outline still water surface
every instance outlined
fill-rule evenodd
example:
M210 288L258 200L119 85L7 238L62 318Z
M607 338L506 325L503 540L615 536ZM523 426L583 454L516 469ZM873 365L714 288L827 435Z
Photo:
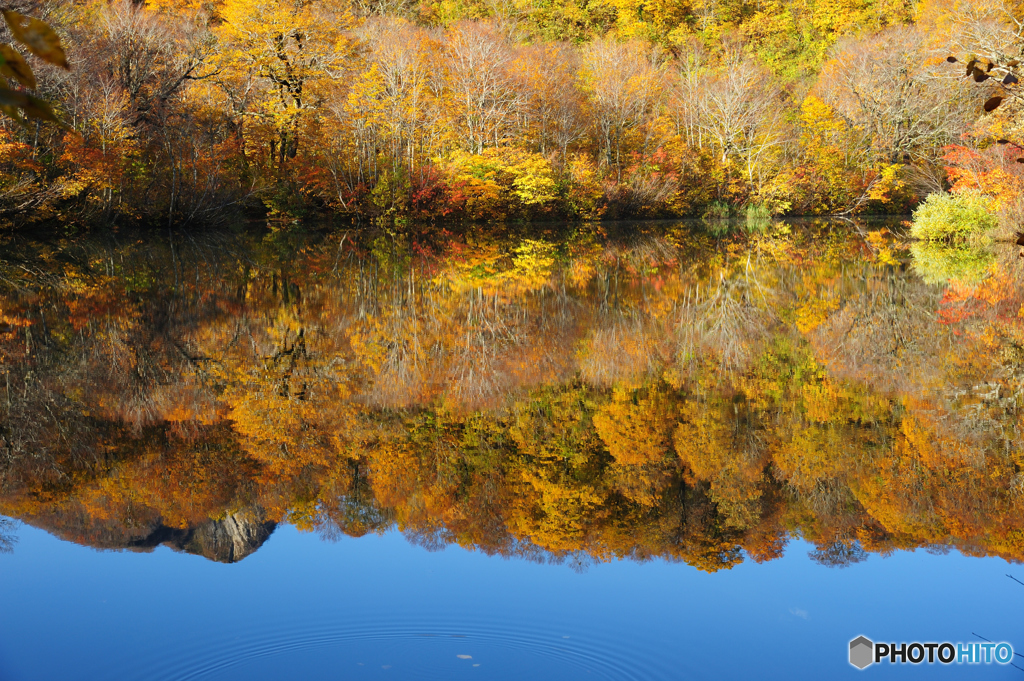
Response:
M1015 252L973 254L969 273L960 254L919 256L877 226L824 224L776 226L757 237L716 239L664 224L613 235L582 231L539 238L406 242L388 237L205 235L166 240L117 238L5 243L0 351L4 373L0 513L12 520L0 527L1 679L590 679L829 678L860 674L845 662L848 641L861 633L877 640L1019 640L1024 587L1008 579L1024 554L1022 419L1022 280ZM1016 679L1015 667L925 667L873 667L863 674Z
M871 559L845 570L826 569L808 560L804 543L792 543L785 557L763 565L748 563L711 575L679 563L618 561L592 566L585 572L483 555L456 547L429 553L394 534L328 542L284 526L256 553L235 565L224 565L161 548L150 554L99 552L57 540L36 529L22 529L16 552L3 558L4 617L0 619L0 678L15 680L86 679L581 679L860 678L845 660L847 640L862 632L883 639L970 640L972 631L993 639L1019 637L1022 595L1010 588L1005 561L916 552ZM1018 678L1014 668L892 669L874 666L869 673L884 678Z

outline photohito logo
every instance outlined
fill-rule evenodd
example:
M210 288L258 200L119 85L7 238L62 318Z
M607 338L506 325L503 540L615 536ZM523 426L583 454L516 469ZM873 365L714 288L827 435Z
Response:
M963 643L942 642L876 643L862 635L849 642L849 661L851 665L862 670L874 663L888 662L892 664L918 664L922 662L948 664L989 664L994 663L1009 664L1014 654L1012 646L1007 642Z

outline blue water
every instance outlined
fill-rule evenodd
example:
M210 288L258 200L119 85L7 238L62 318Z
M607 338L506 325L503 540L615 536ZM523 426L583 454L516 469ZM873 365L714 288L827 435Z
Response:
M14 553L0 556L0 677L3 681L216 679L220 680L335 679L736 679L927 678L1023 678L1024 671L1000 665L875 665L860 673L846 662L848 641L861 633L877 641L977 641L973 634L1024 645L1024 587L1005 577L1008 572L1024 580L1024 571L1001 560L908 551L839 569L824 568L807 558L808 545L794 540L783 559L760 565L748 562L728 571L708 575L683 564L618 562L591 565L581 573L567 567L496 558L455 547L432 553L410 544L398 533L331 542L281 526L259 551L236 564L221 564L161 547L152 553L103 552L64 542L33 528L20 525Z

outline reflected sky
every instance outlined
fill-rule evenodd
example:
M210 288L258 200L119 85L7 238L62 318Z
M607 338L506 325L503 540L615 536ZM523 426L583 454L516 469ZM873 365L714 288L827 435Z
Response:
M280 528L255 555L230 566L162 548L152 553L103 552L60 541L42 531L22 526L14 553L0 556L0 677L7 681L174 679L559 679L854 678L860 673L846 663L846 642L860 633L877 640L975 640L972 631L995 640L1020 641L1019 615L1024 589L1004 576L1016 568L999 559L903 552L835 570L808 561L810 545L795 541L784 558L761 565L748 562L712 575L678 563L617 561L589 565L585 570L492 557L457 547L431 553L410 544L398 533L329 542L290 527ZM1014 667L923 667L878 666L863 672L882 677L1018 678Z

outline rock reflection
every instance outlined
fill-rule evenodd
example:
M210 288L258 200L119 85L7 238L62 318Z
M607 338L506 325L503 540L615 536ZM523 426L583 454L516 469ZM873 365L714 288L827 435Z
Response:
M779 557L794 533L815 543L814 561L834 567L913 547L1024 558L1022 407L1024 391L1024 278L1015 258L995 258L983 278L931 285L905 264L909 254L885 235L824 225L735 240L709 240L672 227L617 242L580 232L559 244L538 239L418 243L342 238L226 236L9 243L0 270L0 513L92 547L150 550L159 544L230 563L248 556L284 521L331 538L397 529L428 550L456 543L492 554L581 565L611 558L679 560L709 571Z

